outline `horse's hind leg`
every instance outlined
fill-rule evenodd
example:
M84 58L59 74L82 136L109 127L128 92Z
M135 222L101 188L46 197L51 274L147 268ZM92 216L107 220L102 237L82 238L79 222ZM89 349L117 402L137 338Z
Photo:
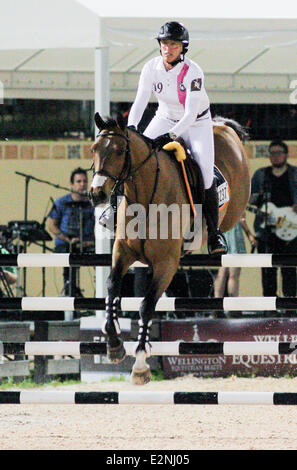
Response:
M128 268L133 261L132 259L124 258L126 257L117 256L113 264L110 275L109 274L107 285L108 295L106 299L106 317L105 322L102 328L103 333L107 336L107 353L108 359L113 363L121 362L125 358L126 354L122 339L120 337L121 332L118 319L118 315L120 308L120 295L123 275L127 272Z
M167 260L154 266L153 271L153 278L149 286L140 308L139 332L138 339L138 345L135 354L136 359L132 369L131 378L132 383L136 385L143 385L149 382L151 378L151 372L146 360L151 354L151 347L149 342L150 338L150 329L152 324L152 320L157 302L170 283L178 267L179 261L179 257L177 257L177 262L173 260Z

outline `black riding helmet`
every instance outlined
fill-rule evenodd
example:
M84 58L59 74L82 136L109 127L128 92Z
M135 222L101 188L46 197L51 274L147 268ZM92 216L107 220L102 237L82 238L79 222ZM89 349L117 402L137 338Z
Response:
M160 44L161 39L165 39L177 41L181 41L183 44L183 54L187 53L189 42L189 35L188 30L184 27L182 23L171 21L172 22L167 22L162 26L161 27L158 35L156 38Z

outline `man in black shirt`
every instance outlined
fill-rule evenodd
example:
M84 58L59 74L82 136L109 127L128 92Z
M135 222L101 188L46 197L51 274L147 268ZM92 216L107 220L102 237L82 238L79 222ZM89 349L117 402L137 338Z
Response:
M251 196L250 203L258 207L258 209L254 224L255 235L257 240L257 248L259 253L289 254L296 254L297 250L297 231L296 227L297 215L297 167L287 163L288 153L288 147L283 141L272 141L269 146L269 154L271 166L258 169L252 177L251 188ZM262 268L262 283L264 296L277 296L277 268ZM283 295L287 297L296 297L296 268L281 268Z

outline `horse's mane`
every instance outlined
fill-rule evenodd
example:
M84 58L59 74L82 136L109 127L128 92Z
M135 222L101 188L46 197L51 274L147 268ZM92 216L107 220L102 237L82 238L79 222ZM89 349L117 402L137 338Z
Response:
M243 143L247 140L249 139L249 134L246 128L236 121L230 118L226 118L221 116L216 116L211 120L217 125L225 125L232 128L236 133L240 139Z

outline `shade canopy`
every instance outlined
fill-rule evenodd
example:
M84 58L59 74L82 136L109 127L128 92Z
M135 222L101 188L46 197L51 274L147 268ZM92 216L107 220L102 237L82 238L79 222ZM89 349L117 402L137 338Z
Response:
M224 2L198 2L192 7L183 8L180 1L162 2L152 1L100 2L96 0L0 0L1 14L0 45L0 78L4 87L4 97L75 99L94 99L94 82L95 70L94 49L108 47L108 65L110 73L110 97L112 101L130 101L134 99L140 70L145 62L159 53L158 42L154 39L160 27L166 20L179 20L188 28L190 35L189 56L203 68L206 78L206 86L212 102L235 102L263 103L267 102L290 103L291 85L297 78L297 7L284 1L274 5L270 2L241 2L231 0Z

